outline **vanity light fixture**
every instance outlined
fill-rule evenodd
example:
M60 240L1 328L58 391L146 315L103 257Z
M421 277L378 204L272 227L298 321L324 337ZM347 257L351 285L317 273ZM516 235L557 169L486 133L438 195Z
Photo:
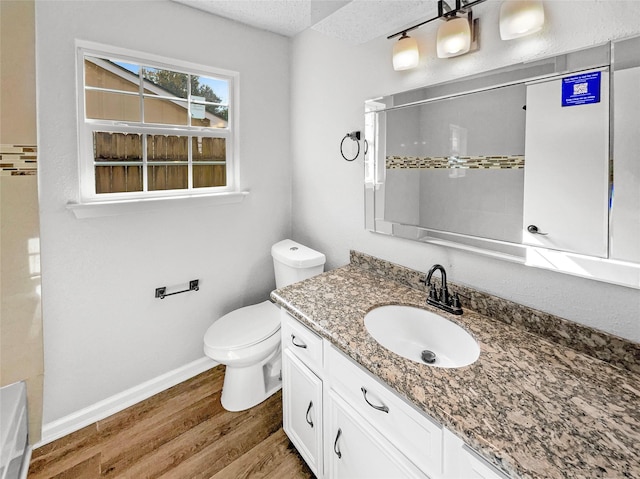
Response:
M472 19L471 7L487 0L455 0L455 8L451 7L445 0L438 0L438 15L387 37L391 39L401 35L399 41L394 45L393 56L394 70L404 70L416 67L419 61L419 54L416 40L408 36L407 32L420 27L435 20L442 19L447 21L438 30L438 39L437 43L438 57L445 58L463 54L473 49L474 27L478 21Z
M501 6L500 13L500 35L502 40L508 40L518 38L540 31L544 24L545 18L543 5L541 0L505 0Z
M456 17L448 19L445 23L441 24L437 32L437 56L440 58L448 58L464 54L470 51L472 42L472 36L473 22L471 18L471 12L469 12L469 18L465 17Z
M414 38L409 37L406 32L402 32L402 35L398 41L394 44L393 51L393 66L394 70L398 71L410 69L416 67L419 61L419 52L417 42Z
M388 36L387 40L400 36L393 49L393 66L396 71L414 68L419 62L419 52L416 40L408 36L407 32L411 31L435 20L441 19L446 21L437 30L437 57L442 58L448 58L458 56L478 49L478 19L474 19L471 8L476 5L487 0L455 0L454 8L447 3L454 0L438 0L438 15ZM513 39L534 33L542 29L545 20L542 0L505 0L502 4L500 10L500 35L503 40Z

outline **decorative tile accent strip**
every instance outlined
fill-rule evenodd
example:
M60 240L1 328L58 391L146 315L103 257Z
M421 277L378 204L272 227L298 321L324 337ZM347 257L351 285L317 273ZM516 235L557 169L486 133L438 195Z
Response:
M520 169L524 168L524 163L525 159L523 155L512 155L508 156L465 156L435 157L395 156L386 156L386 169Z
M37 146L33 145L24 145L0 144L0 176L13 176L36 175L37 171Z
M522 329L595 358L640 374L640 344L540 311L530 308L508 300L472 289L466 286L449 282L461 296L462 307L470 309L485 316ZM419 281L424 280L426 274L352 250L350 256L350 264L395 281L411 288L426 291L426 285ZM434 281L439 284L439 277Z

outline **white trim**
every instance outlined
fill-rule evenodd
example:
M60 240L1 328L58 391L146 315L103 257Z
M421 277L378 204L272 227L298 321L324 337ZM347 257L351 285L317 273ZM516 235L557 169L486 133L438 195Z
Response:
M42 440L32 447L38 448L116 413L197 375L218 365L218 363L205 356L197 360L161 375L101 401L49 423L44 424L42 430Z
M170 69L184 73L194 73L205 76L221 76L236 77L239 72L190 62L166 57L146 52L83 40L76 39L75 46L84 50L93 56L107 55L118 57L119 60L136 63L143 59L153 64L152 66L161 68Z
M202 207L226 204L240 203L249 195L248 191L233 193L226 193L161 197L153 198L138 198L126 200L101 201L86 203L70 203L66 205L67 210L72 211L77 219L123 215L124 214L143 213L157 211L166 211L172 209L188 207Z
M195 103L218 106L229 107L229 103L217 103L208 101L196 102L187 98L183 98L177 97L166 90L143 78L143 88L156 94L152 96L140 92L115 90L105 88L85 86L85 91L93 91L113 93L129 95L139 97L153 98L167 100L179 106L183 107L182 103ZM84 60L88 61L101 68L110 72L119 77L136 85L139 85L140 77L128 71L115 68L113 64L97 57L84 56ZM222 121L227 125L228 121L222 118L205 111L205 117L211 120ZM211 128L199 127L205 130L211 130ZM190 124L187 128L194 128ZM107 124L113 124L112 120ZM226 125L223 129L229 129ZM183 131L184 127L178 130Z
M102 128L106 131L130 131L140 134L152 134L168 130L172 133L192 137L199 136L227 138L226 176L227 184L223 187L211 187L206 189L210 190L238 193L240 188L239 165L239 123L238 119L239 101L239 73L223 69L168 58L146 53L76 39L76 89L78 145L78 199L80 203L101 202L100 196L95 191L95 164L88 159L93 157L93 143L90 137L96 128ZM226 104L219 104L228 107L228 119L224 128L212 128L144 123L144 116L140 117L140 122L87 119L85 112L85 78L84 63L85 55L98 59L106 57L140 65L149 65L157 68L221 79L228 81L228 96ZM152 197L168 197L173 194L168 191L146 192L146 168L143 173L145 191L126 193L127 197L143 200ZM192 189L180 189L180 194L198 194ZM142 166L146 167L146 149L143 148ZM109 202L121 195L117 193L108 194ZM140 94L143 98L144 84L140 83ZM191 94L184 101L189 104ZM179 101L167 97L171 102ZM211 101L204 104L216 104Z
M640 289L640 264L630 262L584 255L562 251L528 246L525 265L557 271L576 276L605 282L635 289Z

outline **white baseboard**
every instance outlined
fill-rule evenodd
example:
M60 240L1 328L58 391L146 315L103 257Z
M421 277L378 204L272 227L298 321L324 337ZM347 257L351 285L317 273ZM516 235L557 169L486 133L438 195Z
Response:
M195 361L161 375L108 398L49 423L43 424L41 441L32 447L37 448L114 414L199 374L218 365L218 363L205 356Z

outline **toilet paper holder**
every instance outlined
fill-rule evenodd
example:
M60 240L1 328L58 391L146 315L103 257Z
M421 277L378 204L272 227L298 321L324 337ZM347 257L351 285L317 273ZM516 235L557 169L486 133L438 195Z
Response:
M168 296L179 294L191 291L199 291L199 279L189 281L188 289L183 290L171 293L166 293L167 287L160 287L155 289L155 297L159 299L163 299Z

